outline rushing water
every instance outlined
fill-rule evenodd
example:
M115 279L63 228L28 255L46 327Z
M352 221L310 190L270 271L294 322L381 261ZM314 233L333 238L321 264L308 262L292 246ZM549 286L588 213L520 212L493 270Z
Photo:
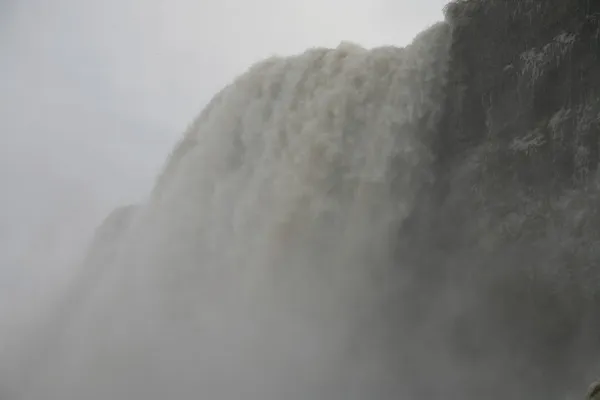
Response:
M294 57L269 59L255 65L219 93L194 122L172 154L149 199L138 207L119 210L102 227L70 296L62 303L51 333L42 331L21 391L26 399L229 399L310 399L397 398L400 382L383 355L385 345L361 348L361 335L370 335L365 325L381 293L386 291L397 229L415 205L417 191L431 183L429 134L436 125L441 108L449 33L446 25L438 25L423 33L407 48L386 47L369 50L345 42L335 49L313 49Z

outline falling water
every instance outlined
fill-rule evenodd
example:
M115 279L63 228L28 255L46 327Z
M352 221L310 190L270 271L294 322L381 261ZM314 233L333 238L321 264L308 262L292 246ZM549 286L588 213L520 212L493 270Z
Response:
M442 23L423 33L407 48L386 47L369 50L345 42L335 49L312 49L298 56L268 59L257 64L216 95L175 148L149 199L136 207L124 209L105 222L73 289L75 294L61 304L60 323L46 343L43 360L37 359L28 376L24 399L59 399L315 399L392 398L391 388L400 384L376 351L358 351L355 332L369 332L362 325L389 283L385 278L395 262L392 254L397 231L414 206L417 192L432 181L430 137L441 110L449 31Z

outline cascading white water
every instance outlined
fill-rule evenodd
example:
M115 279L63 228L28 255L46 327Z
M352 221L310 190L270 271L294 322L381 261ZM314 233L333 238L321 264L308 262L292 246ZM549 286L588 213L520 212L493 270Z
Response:
M416 191L430 179L431 154L426 133L436 124L444 81L449 31L443 23L430 29L404 49L388 47L368 50L346 43L333 50L314 49L295 57L270 59L259 63L220 92L192 125L172 155L148 202L139 206L130 224L120 230L118 243L99 243L98 248L109 246L110 257L89 261L84 269L102 268L84 301L78 301L61 338L27 388L26 399L248 399L367 398L370 386L389 379L383 362L349 357L349 334L383 288L386 270L393 265L394 231L413 208Z

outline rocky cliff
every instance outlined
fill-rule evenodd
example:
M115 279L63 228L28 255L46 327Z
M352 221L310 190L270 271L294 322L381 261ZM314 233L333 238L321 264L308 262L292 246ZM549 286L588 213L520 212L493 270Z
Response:
M406 227L400 248L413 255L420 278L439 288L438 293L458 290L471 300L452 317L451 329L440 334L440 341L448 340L459 358L483 371L473 394L522 398L532 396L561 397L572 387L583 388L597 371L600 345L600 268L600 196L598 175L600 118L600 2L591 0L474 0L449 3L445 15L454 32L444 116L433 144L437 150L437 178L434 187L424 195L421 207ZM441 296L421 300L432 313L440 307Z

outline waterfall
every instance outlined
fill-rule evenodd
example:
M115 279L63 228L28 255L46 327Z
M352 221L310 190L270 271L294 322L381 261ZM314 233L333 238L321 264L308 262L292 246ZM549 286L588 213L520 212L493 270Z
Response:
M218 93L189 128L172 153L149 198L122 220L110 222L116 229L102 229L83 268L81 282L93 275L94 285L87 284L86 296L74 302L57 342L48 344L46 358L25 392L28 399L308 399L398 398L396 377L384 360L356 349L354 333L360 331L389 282L386 278L397 262L393 254L398 231L415 206L417 192L433 182L431 142L441 111L450 33L446 24L438 24L426 31L405 48L385 47L368 50L347 42L334 49L311 49L297 56L270 58L255 65Z

